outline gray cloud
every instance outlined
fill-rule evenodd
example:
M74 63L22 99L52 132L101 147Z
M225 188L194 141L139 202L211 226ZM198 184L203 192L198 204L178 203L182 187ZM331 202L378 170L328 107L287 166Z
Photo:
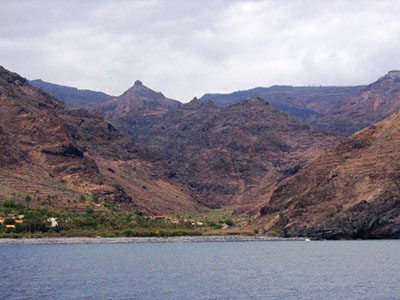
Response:
M400 69L400 59L397 53L400 48L400 3L396 1L332 1L304 0L282 1L189 1L185 0L107 1L96 0L76 1L45 0L27 1L3 0L0 15L0 64L30 79L40 78L51 82L102 91L115 95L120 94L130 87L136 79L140 79L149 87L162 92L169 97L185 101L208 92L226 92L276 84L309 85L350 85L371 83L390 69Z

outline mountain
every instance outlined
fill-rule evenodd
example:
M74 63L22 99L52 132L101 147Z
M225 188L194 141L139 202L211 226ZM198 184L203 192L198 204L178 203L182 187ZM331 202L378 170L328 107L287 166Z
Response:
M209 101L201 103L196 99L189 103L183 104L166 98L161 94L153 91L138 82L121 96L108 102L101 106L102 110L115 126L123 130L139 145L158 155L165 161L171 171L170 177L179 180L191 189L193 197L199 202L213 208L228 205L247 206L253 208L276 183L296 172L312 158L321 153L323 148L334 144L338 139L327 134L314 132L307 125L276 109L263 99L254 98L226 107L218 107Z
M267 100L273 106L288 113L293 116L303 121L307 121L312 117L317 117L325 113L330 109L339 105L351 96L357 95L364 86L345 87L331 86L322 86L316 87L312 86L306 87L280 86L276 85L267 88L263 87L254 88L249 90L239 91L229 94L206 94L199 99L200 103L209 100L213 102L218 106L226 106L254 97L259 97Z
M82 208L89 204L92 198L99 200L98 205L115 205L134 210L139 210L150 213L178 212L196 209L197 205L187 193L185 187L168 177L169 172L163 163L158 160L150 153L137 146L125 135L105 120L102 114L91 115L87 110L71 110L63 103L35 87L30 86L27 80L18 75L0 67L0 141L0 199L12 199L22 202L26 195L48 201L52 199L54 205L67 207L73 203Z
M88 90L80 90L76 88L59 85L47 82L37 79L37 80L28 81L32 86L39 87L54 97L64 102L69 108L74 109L85 108L83 109L93 110L94 107L112 98L113 97L104 93Z
M400 146L400 112L395 112L392 116L357 133L330 150L302 169L294 176L279 186L272 195L269 201L261 210L261 216L259 222L267 230L277 231L283 236L306 236L314 238L330 239L347 238L400 238L400 154L398 150Z
M121 95L105 102L96 108L103 112L111 122L122 124L124 120L129 120L142 115L156 115L163 114L170 109L182 107L182 102L167 98L160 92L156 92L143 85L142 81L136 80L134 85Z
M385 75L362 89L360 93L349 98L337 107L332 108L320 117L310 120L310 124L316 128L323 130L338 132L348 136L356 131L366 127L387 117L400 108L400 71L390 71Z

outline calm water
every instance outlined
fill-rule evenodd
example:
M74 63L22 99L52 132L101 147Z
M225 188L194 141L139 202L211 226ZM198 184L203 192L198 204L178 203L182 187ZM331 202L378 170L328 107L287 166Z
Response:
M85 244L23 245L0 245L0 299L6 299L264 299L400 299L400 241L320 241L316 242L287 241L281 242L173 243Z

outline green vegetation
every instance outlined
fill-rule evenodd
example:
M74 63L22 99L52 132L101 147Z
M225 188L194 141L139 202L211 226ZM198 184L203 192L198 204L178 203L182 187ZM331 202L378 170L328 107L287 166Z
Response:
M234 226L234 222L230 219L227 219L225 222L226 225L230 226Z
M61 208L56 205L49 205L44 208L34 207L30 204L34 198L26 195L24 204L18 204L11 200L4 201L0 208L0 238L43 237L74 237L78 236L93 237L149 237L203 235L255 235L254 230L243 231L237 224L243 224L247 222L246 217L233 215L230 209L213 210L213 211L180 216L148 216L140 211L128 211L120 210L109 203L101 207L98 196L93 196L91 201L84 202L86 206L77 206L75 201L67 201L73 205L69 208ZM44 202L54 204L54 197L49 196ZM78 201L84 201L82 196Z
M15 205L14 201L10 200L5 200L3 204L3 207L8 208L14 208L15 206Z

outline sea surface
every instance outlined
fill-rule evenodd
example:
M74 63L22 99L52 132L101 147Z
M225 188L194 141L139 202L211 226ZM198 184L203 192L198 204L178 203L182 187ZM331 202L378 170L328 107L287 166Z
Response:
M240 242L188 242L140 243L18 244L0 245L0 299L216 299L381 299L400 299L400 241L396 240L378 241L262 241Z

